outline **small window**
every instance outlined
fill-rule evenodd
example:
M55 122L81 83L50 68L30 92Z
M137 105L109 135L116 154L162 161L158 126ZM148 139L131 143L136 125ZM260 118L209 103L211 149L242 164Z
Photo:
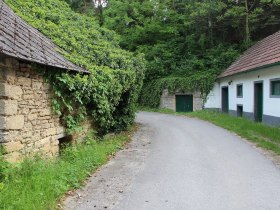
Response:
M275 80L271 80L271 96L274 97L280 97L280 79L273 79Z
M243 105L237 105L237 115L238 117L242 117L243 115Z
M238 84L237 87L237 97L242 98L243 96L243 85L242 84Z

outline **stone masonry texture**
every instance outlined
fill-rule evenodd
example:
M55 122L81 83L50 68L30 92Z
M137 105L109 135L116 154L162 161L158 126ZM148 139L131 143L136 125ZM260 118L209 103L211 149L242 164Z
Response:
M65 136L65 128L61 125L59 117L52 111L51 102L53 95L49 84L43 80L43 76L36 71L32 69L31 65L26 63L21 62L16 59L10 57L6 57L0 59L0 145L4 146L6 152L5 157L8 161L13 162L19 161L24 157L39 153L45 157L49 157L56 156L59 151L59 141L58 139Z
M201 94L197 91L184 93L179 91L175 91L175 93L171 93L167 90L165 88L162 93L160 103L160 108L167 108L176 111L176 95L193 95L193 111L197 111L202 110L203 104L202 97L201 99Z

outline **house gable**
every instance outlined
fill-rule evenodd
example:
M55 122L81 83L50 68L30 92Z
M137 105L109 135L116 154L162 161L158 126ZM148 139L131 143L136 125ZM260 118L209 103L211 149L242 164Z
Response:
M280 31L279 31L258 42L250 48L243 53L234 63L219 76L219 78L227 77L228 76L243 73L248 71L257 70L275 65L279 65L280 63Z

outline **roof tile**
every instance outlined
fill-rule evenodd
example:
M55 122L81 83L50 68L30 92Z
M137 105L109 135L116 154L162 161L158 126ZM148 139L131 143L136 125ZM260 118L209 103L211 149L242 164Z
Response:
M82 72L89 72L84 69L76 65L69 61L57 51L58 47L49 39L37 30L32 27L19 17L1 0L0 1L0 53L2 53L16 58L25 60L54 67Z
M243 53L234 63L219 76L220 78L248 71L268 65L280 62L280 31L279 31L275 33L258 42L250 48Z

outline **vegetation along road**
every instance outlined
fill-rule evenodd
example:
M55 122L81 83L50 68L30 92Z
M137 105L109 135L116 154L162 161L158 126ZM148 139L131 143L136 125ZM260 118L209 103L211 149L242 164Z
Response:
M123 154L119 155L97 173L85 188L77 193L80 198L68 198L66 206L76 209L109 209L126 210L137 209L142 210L171 209L280 209L280 170L261 153L237 136L225 130L207 122L192 118L155 113L142 112L137 115L137 120L146 130L140 129L142 136L138 133ZM102 196L98 196L93 192L100 189L100 185L107 185L108 190L101 191ZM122 176L114 181L118 183L111 186L111 180L119 175L119 170ZM143 132L147 132L148 129L149 142ZM125 177L128 170L133 177ZM103 176L103 181L98 180ZM135 151L135 157L131 154ZM145 151L141 157L141 151Z

